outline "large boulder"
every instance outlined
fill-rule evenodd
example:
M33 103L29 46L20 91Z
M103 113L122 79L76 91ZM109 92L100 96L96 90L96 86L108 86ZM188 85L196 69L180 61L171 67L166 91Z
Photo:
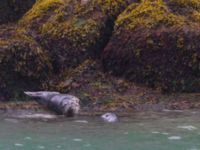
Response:
M19 25L24 26L32 35L44 48L48 50L51 55L52 60L55 71L61 70L67 68L75 67L86 59L90 56L98 56L100 51L105 45L109 39L112 32L114 21L118 14L124 10L125 8L132 0L38 0L33 7L20 21Z
M42 84L50 73L51 67L48 56L32 37L27 34L25 30L19 28L3 26L0 29L0 71L0 98L5 97L13 97L18 96L15 94L21 93L18 91L37 88Z
M18 20L26 11L28 11L35 2L37 0L0 0L0 13L1 15L0 20L0 24L4 23L8 23L11 22Z
M103 65L105 70L119 76L122 76L132 81L144 84L161 89L164 91L200 91L200 1L198 0L153 0L143 0L139 3L130 5L118 18L115 24L114 33L109 43L104 50L102 56Z

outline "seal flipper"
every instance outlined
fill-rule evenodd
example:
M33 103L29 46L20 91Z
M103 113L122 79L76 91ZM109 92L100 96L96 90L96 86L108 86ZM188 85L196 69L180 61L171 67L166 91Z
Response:
M47 105L49 100L50 100L52 96L59 94L61 93L53 91L52 92L46 91L36 91L38 92L25 91L24 93L29 96L33 98L37 98L37 102L38 102L44 105L44 104Z

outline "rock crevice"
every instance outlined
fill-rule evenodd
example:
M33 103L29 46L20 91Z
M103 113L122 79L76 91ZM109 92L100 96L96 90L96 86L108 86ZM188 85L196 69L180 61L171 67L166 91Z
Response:
M0 24L15 22L21 18L32 6L35 2L37 0L1 0L0 3L0 13L1 15L0 20Z

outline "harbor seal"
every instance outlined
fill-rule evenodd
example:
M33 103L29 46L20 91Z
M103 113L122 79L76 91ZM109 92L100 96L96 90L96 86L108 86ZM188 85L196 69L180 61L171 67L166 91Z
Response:
M27 95L34 98L37 98L37 102L38 102L46 106L51 110L52 110L58 114L61 115L65 115L67 117L72 117L77 114L79 113L80 107L80 103L79 105L80 100L76 97L71 95L65 94L60 94L62 93L51 91L53 92L48 91L44 91L32 92L26 91L28 92L23 92Z
M117 118L116 114L112 113L106 113L102 115L101 118L105 121L110 123L115 122L119 121L118 120L118 116Z

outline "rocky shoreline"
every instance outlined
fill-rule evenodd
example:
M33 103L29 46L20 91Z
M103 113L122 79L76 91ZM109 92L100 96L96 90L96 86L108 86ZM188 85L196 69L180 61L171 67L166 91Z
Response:
M123 105L115 106L116 107L106 105L87 107L82 107L79 115L84 116L93 116L100 115L105 112L112 112L116 113L121 116L126 116L139 112L147 112L151 111L156 112L162 112L167 111L165 112L175 111L175 112L187 110L195 110L200 109L200 100L198 101L184 100L179 100L175 99L167 102L160 102L152 104L147 104L149 103L143 104L129 104L124 103ZM24 101L20 101L16 102L0 102L0 112L7 112L24 111L43 112L48 112L52 113L45 107L33 101L23 102Z
M112 75L104 73L99 69L99 64L91 60L88 60L76 70L70 71L72 72L68 76L60 77L61 81L57 86L58 90L62 93L66 93L74 95L81 99L81 107L82 109L81 114L89 115L100 114L106 111L110 111L122 114L132 113L140 111L161 111L165 109L174 110L200 109L200 93L164 93L158 89L157 90L130 82L124 79L113 77ZM0 102L0 110L6 111L13 110L31 110L38 111L43 110L48 111L48 110L33 100L29 99L26 96L26 101L22 101L18 100ZM54 80L56 81L51 82L58 82L58 80Z
M39 0L40 1L31 0L27 1L22 8L21 0L15 1L0 1L0 14L2 10L1 5L6 12L0 20L0 101L24 100L28 98L22 92L26 90L33 91L44 90L57 91L74 95L80 98L83 108L97 111L102 111L106 110L124 112L139 110L164 108L171 109L182 109L199 108L200 97L198 93L200 92L200 22L200 2L196 0L191 1L187 0L108 0ZM37 104L21 104L1 104L2 108L13 107L37 108ZM15 9L11 9L13 5Z

